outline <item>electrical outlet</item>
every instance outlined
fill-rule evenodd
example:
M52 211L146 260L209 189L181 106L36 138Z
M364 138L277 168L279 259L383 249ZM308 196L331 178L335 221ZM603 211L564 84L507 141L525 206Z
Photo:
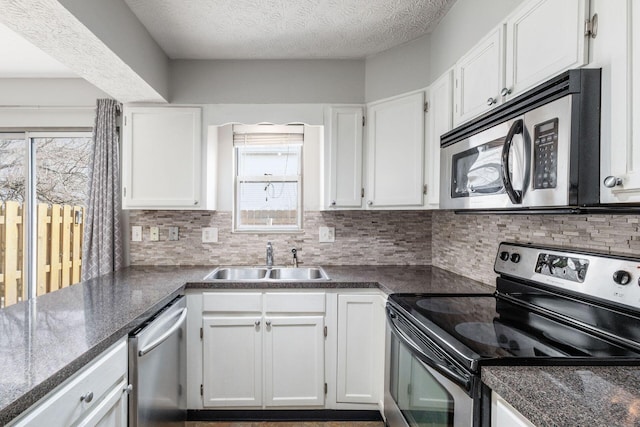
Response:
M141 242L142 240L142 226L132 226L131 229L131 241L136 242Z
M319 242L335 242L335 227L319 227Z
M178 241L179 239L179 234L178 227L168 227L168 240L171 241Z
M159 227L150 227L150 241L159 241Z
M218 241L218 228L214 227L206 227L202 228L202 242L205 243L217 243Z

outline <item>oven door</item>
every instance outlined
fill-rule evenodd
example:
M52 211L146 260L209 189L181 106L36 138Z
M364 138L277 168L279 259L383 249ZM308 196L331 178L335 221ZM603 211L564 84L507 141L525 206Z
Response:
M479 379L459 366L443 352L436 347L434 343L413 327L407 319L392 308L387 307L387 356L385 384L384 414L388 426L393 427L449 426L454 427L464 427L480 425L480 406Z
M523 118L517 117L442 148L441 157L440 206L445 209L479 209L520 207L529 181L530 165L530 144Z

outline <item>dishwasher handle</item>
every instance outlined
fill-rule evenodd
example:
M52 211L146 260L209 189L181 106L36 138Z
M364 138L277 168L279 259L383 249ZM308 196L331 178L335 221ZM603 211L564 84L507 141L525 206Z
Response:
M155 340L143 348L138 351L138 356L141 357L148 353L157 347L165 341L171 335L178 329L182 326L187 316L187 309L186 307L181 310L178 320L165 332Z

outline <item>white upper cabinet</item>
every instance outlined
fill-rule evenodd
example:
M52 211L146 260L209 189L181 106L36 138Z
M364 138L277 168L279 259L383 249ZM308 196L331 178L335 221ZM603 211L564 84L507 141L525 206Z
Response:
M201 109L181 107L127 107L124 115L123 164L122 194L123 198L123 209L212 209L212 199L208 207L202 190L205 186L202 170L203 149L201 123Z
M525 2L459 60L455 66L455 100L454 125L458 125L487 111L519 95L538 84L568 69L581 67L587 63L588 53L588 45L585 34L585 23L589 14L588 0L530 0Z
M362 202L363 146L363 106L342 106L328 108L325 117L325 123L328 128L326 134L329 140L326 146L328 150L327 181L324 207L330 209L345 209L362 208Z
M428 118L427 135L426 142L425 173L427 189L427 195L425 203L428 208L438 208L439 204L440 157L440 139L441 135L451 130L453 125L453 70L448 70L429 87Z
M601 202L606 203L640 203L640 115L638 111L640 107L640 30L638 26L640 19L640 4L635 0L593 0L592 13L598 16L597 36L591 40L591 60L589 67L602 67L601 166ZM610 186L605 185L606 177L611 177L607 182Z
M365 188L365 197L367 208L423 208L424 119L424 91L372 104L368 107L367 121L367 184Z
M501 24L492 31L455 64L455 77L456 81L455 90L456 100L454 121L456 125L491 109L500 102L500 92L503 87L504 77L504 42L503 27Z
M506 39L505 98L508 99L565 70L580 67L587 63L588 53L586 38L584 34L585 21L588 17L588 0L533 0L525 3L506 20Z

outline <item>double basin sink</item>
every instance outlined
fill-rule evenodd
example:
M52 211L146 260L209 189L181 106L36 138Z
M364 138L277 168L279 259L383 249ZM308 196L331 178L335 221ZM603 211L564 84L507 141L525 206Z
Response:
M206 276L203 280L220 281L325 281L330 279L321 267L218 267Z

